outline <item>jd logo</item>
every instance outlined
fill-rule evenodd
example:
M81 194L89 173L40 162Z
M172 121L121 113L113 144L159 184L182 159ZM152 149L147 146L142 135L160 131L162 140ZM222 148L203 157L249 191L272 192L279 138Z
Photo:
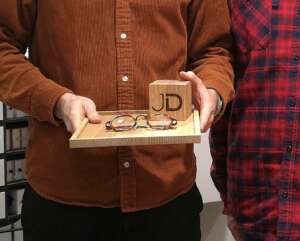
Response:
M161 98L161 106L158 108L152 107L153 110L158 112L164 109L164 107L166 111L177 111L181 109L182 105L182 97L177 94L160 94ZM170 102L172 98L173 100L177 99L177 106L170 106ZM166 108L165 106L166 103Z

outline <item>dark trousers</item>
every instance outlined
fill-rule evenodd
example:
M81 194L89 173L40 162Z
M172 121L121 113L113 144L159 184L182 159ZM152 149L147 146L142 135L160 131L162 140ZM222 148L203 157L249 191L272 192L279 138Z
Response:
M24 241L200 241L201 237L200 226L200 213L203 207L201 195L195 184L191 190L165 205L160 207L133 213L122 213L119 208L95 208L81 207L61 204L44 199L34 192L30 186L26 188L23 199L23 207L21 219L24 230Z

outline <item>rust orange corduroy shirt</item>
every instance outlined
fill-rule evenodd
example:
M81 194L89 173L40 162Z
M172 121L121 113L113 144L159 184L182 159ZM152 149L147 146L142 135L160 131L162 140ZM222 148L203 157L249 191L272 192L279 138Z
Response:
M145 109L148 105L148 84L156 79L177 79L179 70L193 70L204 82L206 86L218 90L226 105L233 95L232 80L233 75L228 50L230 46L230 25L226 0L76 0L69 1L53 0L48 1L30 0L1 0L0 7L0 98L3 102L29 113L29 140L26 166L28 181L39 194L46 198L64 203L87 206L113 207L120 206L124 212L146 209L162 205L188 190L195 182L196 164L192 145L139 146L130 148L69 149L68 140L70 136L64 125L58 125L53 115L55 104L61 95L71 91L77 94L91 98L96 104L98 110ZM23 58L28 46L30 51L30 60Z

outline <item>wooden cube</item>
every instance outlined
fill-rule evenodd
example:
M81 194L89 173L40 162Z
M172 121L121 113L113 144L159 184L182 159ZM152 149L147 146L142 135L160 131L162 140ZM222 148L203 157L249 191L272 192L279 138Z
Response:
M179 121L184 121L189 118L192 113L192 89L190 81L170 80L156 80L149 85L149 110L150 116L156 114L160 114L165 113L172 117L177 119Z

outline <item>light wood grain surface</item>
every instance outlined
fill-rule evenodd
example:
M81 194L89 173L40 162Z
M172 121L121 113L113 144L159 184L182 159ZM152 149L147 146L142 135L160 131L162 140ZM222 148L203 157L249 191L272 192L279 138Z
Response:
M195 109L186 121L178 121L176 129L164 130L154 130L150 128L133 129L125 132L116 132L112 130L107 130L104 124L115 116L121 114L118 112L113 111L103 112L99 112L101 117L102 123L98 124L94 124L88 123L87 118L82 122L80 127L73 135L70 139L69 144L70 148L106 147L109 146L122 146L145 145L179 144L190 143L200 143L201 137L199 119L199 112ZM121 113L125 113L133 115L144 114L148 114L147 110L131 111L122 111Z
M190 81L170 80L156 80L149 85L149 107L150 115L154 115L158 113L166 113L170 116L180 121L183 121L190 117L192 110L192 89ZM176 110L177 107L181 107L180 108Z

